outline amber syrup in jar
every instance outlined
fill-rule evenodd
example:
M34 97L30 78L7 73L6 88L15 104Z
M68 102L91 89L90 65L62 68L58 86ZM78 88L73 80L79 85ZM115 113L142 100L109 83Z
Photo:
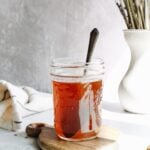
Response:
M69 83L53 81L54 101L54 109L55 121L54 119L55 129L58 136L64 139L77 140L82 140L94 138L97 136L101 122L100 106L101 100L102 85L102 81L98 79L98 81L87 82L83 83L82 82L76 83Z

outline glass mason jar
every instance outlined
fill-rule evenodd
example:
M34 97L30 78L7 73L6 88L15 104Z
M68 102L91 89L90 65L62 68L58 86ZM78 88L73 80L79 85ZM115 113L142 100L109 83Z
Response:
M54 113L54 125L57 136L64 140L73 141L79 141L83 140L92 139L96 137L99 131L101 124L101 103L103 83L104 67L104 62L100 59L94 59L89 62L84 62L79 59L67 58L58 58L53 60L51 64L51 69L50 73L53 87Z

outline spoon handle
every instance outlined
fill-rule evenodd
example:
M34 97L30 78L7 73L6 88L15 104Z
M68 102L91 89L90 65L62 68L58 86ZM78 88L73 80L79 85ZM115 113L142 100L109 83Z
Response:
M95 49L95 45L99 35L99 32L97 28L95 28L91 31L90 36L90 37L88 49L86 60L86 62L89 62L91 59L93 53L94 47Z

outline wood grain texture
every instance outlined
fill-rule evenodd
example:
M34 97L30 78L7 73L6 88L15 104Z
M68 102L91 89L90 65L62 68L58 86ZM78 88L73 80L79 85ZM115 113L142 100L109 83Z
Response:
M42 129L42 131L40 135L39 136L38 143L41 149L44 150L117 150L117 143L116 143L118 136L119 135L117 130L114 130L107 127L102 127L102 129L100 132L99 136L95 139L86 141L78 142L70 142L62 140L57 137L53 128L47 128L49 127Z

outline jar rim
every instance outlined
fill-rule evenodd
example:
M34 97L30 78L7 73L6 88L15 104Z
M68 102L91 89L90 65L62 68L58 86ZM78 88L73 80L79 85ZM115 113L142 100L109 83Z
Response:
M103 60L100 58L92 58L90 62L86 62L82 59L78 58L64 57L66 58L57 58L52 60L50 67L50 75L52 80L58 81L63 82L61 81L70 82L77 82L94 81L102 79L105 72L105 68Z
M86 63L83 59L79 58L74 57L76 58L68 57L59 57L61 58L56 58L51 61L50 63L50 67L58 68L62 67L60 68L75 68L73 67L77 68L84 67L91 65L104 65L104 62L102 58L93 58L89 61L87 62Z

